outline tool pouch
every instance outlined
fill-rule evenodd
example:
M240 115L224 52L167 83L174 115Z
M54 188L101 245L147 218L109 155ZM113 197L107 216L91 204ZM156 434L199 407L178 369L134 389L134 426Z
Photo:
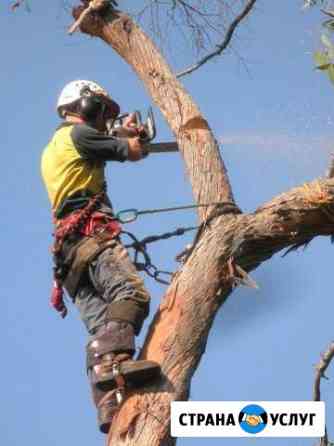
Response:
M116 243L114 238L110 239L110 236L103 237L103 235L98 235L94 236L90 236L84 237L71 248L66 255L64 263L67 271L68 271L64 282L64 286L69 295L73 298L76 294L82 275L87 270L88 264L92 261L104 250L109 247L113 247Z

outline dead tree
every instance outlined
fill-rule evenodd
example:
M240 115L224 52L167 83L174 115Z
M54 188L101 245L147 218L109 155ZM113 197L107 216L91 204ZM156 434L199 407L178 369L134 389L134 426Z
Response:
M151 446L176 444L169 432L170 402L174 400L184 400L188 398L191 380L204 351L211 326L217 312L233 290L241 275L254 269L284 248L294 249L308 242L318 235L331 235L334 231L334 180L330 178L314 181L282 194L249 214L242 213L234 200L231 186L217 142L206 120L193 100L181 84L152 41L128 15L114 9L112 3L101 0L93 0L73 9L74 18L79 19L73 30L79 26L82 32L101 39L115 50L133 69L142 81L155 104L161 111L175 135L196 202L201 203L221 202L223 205L207 208L199 208L198 215L201 226L182 268L175 274L150 327L141 356L158 362L162 366L163 377L160 381L129 396L114 419L108 438L108 444L113 446L122 445Z

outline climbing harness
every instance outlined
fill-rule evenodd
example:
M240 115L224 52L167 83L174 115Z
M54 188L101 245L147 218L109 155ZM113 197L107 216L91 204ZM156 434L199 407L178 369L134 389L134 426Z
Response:
M240 209L232 202L213 202L211 203L202 203L191 205L180 206L139 210L134 208L126 209L119 212L114 216L108 216L109 223L102 225L102 231L111 233L110 238L114 237L119 234L127 235L132 241L132 243L126 244L124 248L130 248L134 249L134 257L133 262L137 270L145 273L159 283L166 285L171 283L163 277L172 277L173 273L168 271L162 270L152 263L151 257L148 252L147 245L161 240L166 240L174 237L181 236L188 232L197 230L196 237L191 249L186 254L187 259L200 237L203 230L213 219L221 215L229 213L241 213ZM93 234L96 235L96 229L101 229L101 224L95 224L93 217L100 201L104 197L106 190L106 186L100 193L92 197L84 208L57 222L53 252L55 260L54 275L54 283L51 298L51 304L61 315L64 319L67 313L67 309L64 303L63 296L63 285L67 272L61 254L62 247L65 240L68 236L75 234L82 234L88 236ZM128 231L121 230L120 226L116 227L111 223L130 223L136 221L139 216L193 209L197 208L214 206L214 210L202 224L196 226L180 227L172 231L157 235L148 236L140 240L132 233ZM142 256L143 261L138 260Z
M52 249L55 265L53 271L54 279L50 302L51 306L59 312L62 318L66 318L67 310L64 300L63 284L68 272L62 254L62 250L64 242L70 235L80 234L88 236L95 235L102 231L110 234L111 239L120 233L121 229L115 219L109 218L109 221L102 223L101 219L96 211L100 202L104 198L106 191L106 185L104 185L102 191L92 197L84 208L71 214L66 218L59 220L53 219L56 226L54 234L54 243Z

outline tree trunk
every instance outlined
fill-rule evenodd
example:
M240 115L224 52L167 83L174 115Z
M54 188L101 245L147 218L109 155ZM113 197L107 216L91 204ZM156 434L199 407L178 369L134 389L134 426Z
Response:
M210 328L217 311L232 291L238 271L236 264L249 272L283 248L305 242L320 234L328 235L333 233L333 220L334 180L317 181L293 190L276 198L252 214L239 214L234 206L233 195L225 167L220 155L218 144L200 110L172 72L152 42L128 16L108 11L102 15L95 14L86 18L81 25L82 31L101 38L131 65L146 87L154 102L159 107L177 139L191 184L195 200L199 202L228 202L232 204L228 211L218 213L213 219L212 209L199 208L200 221L205 222L193 248L181 270L176 273L152 322L141 356L158 362L162 366L163 379L129 396L114 419L108 438L108 444L113 446L126 445L147 446L172 445L176 441L170 435L170 401L188 399L192 375L197 367L205 348ZM74 16L78 17L83 8L76 8Z
M188 176L192 186L194 197L197 202L233 202L233 197L225 166L220 156L218 144L205 119L202 115L198 107L175 76L151 40L127 15L110 12L102 19L97 16L86 19L81 27L83 31L101 38L109 45L132 67L143 83L154 102L161 111L173 132L177 141L186 166ZM199 210L201 220L205 219L210 211L206 207ZM77 9L77 14L83 9Z

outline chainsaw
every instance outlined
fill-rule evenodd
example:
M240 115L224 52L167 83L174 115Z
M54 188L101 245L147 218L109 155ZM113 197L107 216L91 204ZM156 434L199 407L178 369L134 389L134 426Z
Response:
M143 121L141 111L135 111L134 113L135 117L134 124L136 128L140 129L139 137L143 144L146 152L151 153L163 153L176 152L179 150L177 142L171 142L151 143L156 136L156 128L154 116L153 112L152 107L149 107L147 113L147 117L145 121ZM123 124L124 119L129 116L129 113L125 113L120 115L112 122L108 131L109 134L116 137L120 135Z

